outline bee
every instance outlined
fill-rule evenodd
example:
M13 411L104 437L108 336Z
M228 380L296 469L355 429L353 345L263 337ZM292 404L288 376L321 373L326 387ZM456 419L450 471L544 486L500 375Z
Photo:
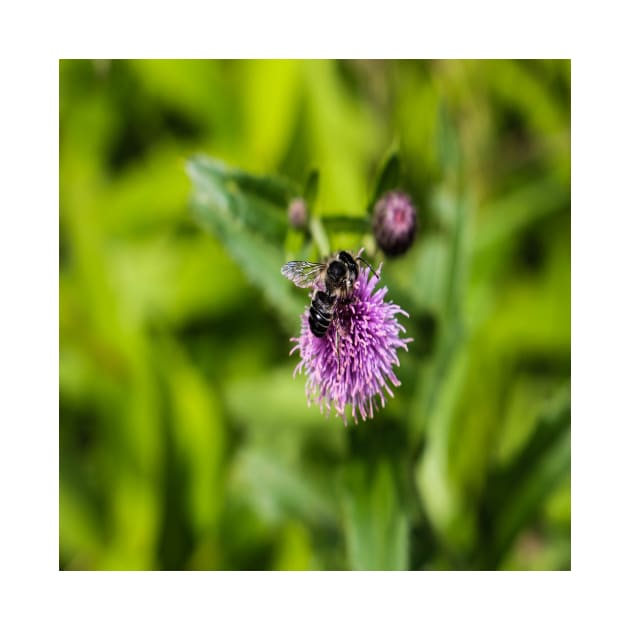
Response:
M346 251L340 251L325 262L319 263L304 261L292 261L285 264L281 269L281 273L300 288L316 288L309 311L309 327L314 336L321 338L325 335L333 319L335 308L340 302L346 302L352 298L356 281L359 274L359 266L357 261L363 262L375 273L369 264L360 257L355 258Z

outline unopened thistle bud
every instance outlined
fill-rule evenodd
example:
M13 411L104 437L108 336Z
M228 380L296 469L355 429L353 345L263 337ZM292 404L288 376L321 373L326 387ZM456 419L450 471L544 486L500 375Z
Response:
M301 198L295 198L290 202L288 210L288 217L290 225L294 228L300 230L306 227L308 219L308 212L305 200Z
M387 256L394 257L402 254L408 250L414 241L416 229L416 211L408 195L398 191L390 191L381 197L375 205L372 226L374 235L378 245Z

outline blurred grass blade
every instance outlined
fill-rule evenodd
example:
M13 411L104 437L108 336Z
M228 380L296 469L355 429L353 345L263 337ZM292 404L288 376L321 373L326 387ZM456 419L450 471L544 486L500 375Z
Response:
M516 536L541 507L544 499L549 496L570 469L570 392L568 387L557 395L543 414L539 425L519 454L507 465L493 474L488 483L489 490L482 506L483 520L490 526L486 531L486 556L483 562L489 567L496 567Z
M444 193L440 202L443 214L449 217L448 235L426 238L417 251L413 281L409 288L410 295L418 307L428 307L438 315L440 323L435 354L431 363L421 368L418 375L418 386L412 408L413 440L419 440L424 427L434 414L434 406L439 399L448 374L453 368L453 361L464 342L464 323L463 304L465 296L469 257L468 244L468 219L469 207L464 197Z
M215 526L222 507L222 461L225 444L225 439L220 407L214 389L208 385L175 344L165 344L161 365L168 366L164 376L169 388L171 413L169 418L174 443L176 447L176 465L186 472L182 491L188 518L196 534L201 535Z
M375 471L369 470L362 464L354 463L344 471L345 475L342 503L349 564L349 568L355 570L406 570L408 566L408 525L407 518L401 507L391 466L388 462L381 461Z
M451 176L455 176L459 173L461 166L461 150L459 144L458 133L453 120L446 103L441 102L438 109L437 142L438 158L444 172Z
M471 543L471 525L462 519L462 497L450 474L450 446L453 442L456 428L457 405L467 378L470 360L467 354L461 350L452 354L445 349L440 356L442 363L434 366L431 371L423 374L425 381L425 393L416 404L422 404L422 411L416 413L416 425L424 417L423 427L413 427L418 434L421 428L426 432L426 444L422 457L418 459L415 471L415 483L432 526L439 536L443 540L453 549L464 549Z
M322 494L317 487L302 476L299 471L282 461L277 452L272 452L258 448L249 448L241 450L235 462L230 482L231 489L241 495L244 501L251 502L265 519L272 523L280 522L286 518L295 518L314 524L324 524L330 527L335 521L335 511L329 496Z
M517 235L517 234L545 216L566 207L570 204L570 195L566 187L554 178L545 178L533 182L503 197L485 205L480 210L480 216L484 217L477 226L473 253L478 254Z

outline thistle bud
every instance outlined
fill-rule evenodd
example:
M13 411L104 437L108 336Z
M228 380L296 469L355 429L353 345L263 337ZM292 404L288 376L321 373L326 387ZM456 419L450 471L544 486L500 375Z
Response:
M375 205L372 226L374 235L378 245L387 256L394 257L402 254L408 250L414 241L416 229L416 211L409 197L404 193L397 191L390 191L381 197Z
M290 225L294 228L300 230L306 227L308 219L308 212L305 200L301 198L295 198L290 202L288 210L288 217Z

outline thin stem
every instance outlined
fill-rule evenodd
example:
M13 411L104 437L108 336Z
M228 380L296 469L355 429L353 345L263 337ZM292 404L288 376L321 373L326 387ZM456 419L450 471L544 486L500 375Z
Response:
M319 218L314 216L310 220L309 226L311 234L316 245L320 252L322 258L330 255L330 246L327 234L322 222Z

